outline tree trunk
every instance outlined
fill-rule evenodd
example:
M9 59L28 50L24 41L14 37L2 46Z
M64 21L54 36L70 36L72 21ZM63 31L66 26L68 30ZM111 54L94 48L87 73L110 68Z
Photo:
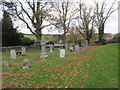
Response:
M66 49L66 33L64 33L63 36L63 41L65 49Z
M63 38L64 47L66 50L66 30L65 19L64 21L63 27L64 31Z
M41 49L41 43L42 35L41 30L36 30L36 32L37 40L40 41L36 43L39 45L40 51Z
M99 27L99 40L101 43L104 35L104 23L102 23Z
M37 46L38 44L40 51L41 49L41 37L40 37L36 39L40 42L37 42Z

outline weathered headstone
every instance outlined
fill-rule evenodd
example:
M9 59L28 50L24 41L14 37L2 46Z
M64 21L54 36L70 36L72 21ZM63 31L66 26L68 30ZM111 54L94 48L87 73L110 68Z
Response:
M15 49L12 49L10 52L10 59L16 59L16 53Z
M60 57L60 50L63 49L62 45L59 49L58 47L58 54Z
M53 45L48 46L50 47L50 51L49 54L51 55L55 54L53 52Z
M60 53L61 48L58 48L58 52Z
M62 43L64 41L60 40L59 39L59 43Z
M65 46L66 48L67 50L68 48L68 44L67 42Z
M41 47L42 45L41 52L41 56L39 57L43 58L47 58L48 56L46 52L46 45L45 41L41 41Z
M26 53L26 48L24 47L20 48L22 49L22 55L25 55Z
M23 67L21 68L25 69L28 69L29 67L29 60L28 59L24 59L23 62Z
M60 49L60 58L64 58L65 56L65 49Z
M70 47L69 48L69 49L71 52L74 51L74 47L72 46Z
M79 54L79 45L75 45L75 48L74 46L75 50L74 49L75 53L75 54Z
M3 67L8 68L10 67L9 63L7 61L3 61Z
M16 54L17 55L21 55L23 53L21 51L17 51Z

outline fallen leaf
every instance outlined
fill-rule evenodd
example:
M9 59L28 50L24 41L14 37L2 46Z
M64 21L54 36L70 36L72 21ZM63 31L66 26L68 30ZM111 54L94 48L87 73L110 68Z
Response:
M57 84L59 83L55 83L53 84Z

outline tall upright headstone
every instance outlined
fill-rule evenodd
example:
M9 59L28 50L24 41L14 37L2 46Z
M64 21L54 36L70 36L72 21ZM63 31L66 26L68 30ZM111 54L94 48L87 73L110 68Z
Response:
M50 50L49 54L51 55L55 54L53 52L53 45L51 45L49 46Z
M65 56L65 49L60 49L60 58L64 58Z
M79 54L79 45L75 45L74 50L75 48L74 52L75 50L75 54Z
M16 53L15 49L12 49L10 52L10 59L16 59Z
M46 45L45 41L41 40L41 56L39 57L43 58L47 58L48 56L46 52Z
M26 48L24 47L20 48L22 49L22 55L25 55L26 53Z
M63 49L62 45L59 49L58 47L58 54L60 57L60 50Z

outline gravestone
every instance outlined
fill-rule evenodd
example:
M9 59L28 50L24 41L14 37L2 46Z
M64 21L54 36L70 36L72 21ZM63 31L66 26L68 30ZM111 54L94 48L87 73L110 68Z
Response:
M12 49L10 52L10 59L16 59L16 53L15 49Z
M17 55L21 55L23 53L21 51L17 51L16 54Z
M71 52L74 51L74 47L72 46L70 47L69 48L69 49Z
M59 49L58 47L58 54L60 57L60 50L63 49L62 45Z
M60 52L61 48L58 48L58 55L60 55Z
M79 54L79 45L75 45L74 50L75 48L74 52L75 50L75 54Z
M65 56L65 49L60 49L60 58L64 58Z
M22 55L25 55L26 53L26 48L24 47L20 48L22 49Z
M10 67L9 63L7 61L3 61L3 67L8 68Z
M51 45L49 46L50 50L49 54L51 55L55 54L53 52L53 45Z
M68 48L68 44L67 42L65 46L66 48L67 50Z
M41 56L39 57L43 58L47 58L48 56L46 52L46 45L45 41L41 40L41 47L42 45L41 50Z
M29 60L28 59L24 59L23 62L23 67L21 68L25 69L28 69L29 67Z
M62 43L64 41L60 40L59 39L59 43Z

